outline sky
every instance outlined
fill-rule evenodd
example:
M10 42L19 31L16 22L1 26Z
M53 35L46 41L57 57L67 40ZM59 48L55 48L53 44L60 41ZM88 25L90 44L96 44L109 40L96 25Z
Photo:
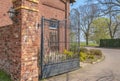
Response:
M79 5L83 5L85 2L85 0L76 0L76 2L71 5L71 9L74 8L78 7Z
M71 5L71 9L74 8L76 8L80 6L81 5L85 4L85 0L76 0L76 2L72 4ZM85 41L85 40L82 36L80 40L83 42Z

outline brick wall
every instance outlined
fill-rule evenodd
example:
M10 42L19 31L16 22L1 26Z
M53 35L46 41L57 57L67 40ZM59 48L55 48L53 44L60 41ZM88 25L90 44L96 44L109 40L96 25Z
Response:
M9 9L12 5L12 0L0 0L0 26L4 26L12 24L12 22L9 17L7 12L8 12Z
M46 17L47 18L54 18L60 20L64 20L65 18L65 3L64 3L59 0L48 0L50 1L45 0L41 0L42 5L42 9L40 9L40 12L42 10L42 16ZM49 13L49 14L48 15L48 13Z
M11 78L15 81L19 79L21 70L20 65L21 67L21 44L20 40L21 42L20 35L20 29L18 26L16 29L16 27L12 25L10 25L6 26L0 27L0 69L3 69L4 70L11 75Z

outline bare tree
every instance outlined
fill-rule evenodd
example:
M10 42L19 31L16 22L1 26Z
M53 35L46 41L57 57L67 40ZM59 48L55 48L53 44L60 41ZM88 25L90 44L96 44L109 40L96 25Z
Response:
M99 10L97 5L95 4L86 4L82 6L79 6L79 8L73 9L72 8L72 12L76 12L75 13L71 15L74 15L74 21L77 21L79 23L76 25L79 25L80 29L83 33L86 40L86 45L88 45L89 38L90 34L90 31L91 25L94 19L98 16L98 11L99 13L98 9Z
M117 31L119 31L115 34L115 38L116 38L120 39L120 26L118 26Z
M115 38L115 34L119 31L117 30L120 24L118 14L119 16L120 8L120 0L98 0L98 3L99 1L102 5L103 6L105 7L101 7L102 14L101 12L102 15L108 17L106 18L110 18L109 19L108 23L107 21L108 25L109 34L112 40L113 39Z
M110 34L111 39L114 39L115 35L117 32L117 30L120 24L119 19L116 17L119 17L115 14L112 14L111 11L108 15L109 21L107 22L109 31L109 36Z
M106 11L106 14L110 12L120 12L120 0L98 0L99 3L103 5L101 6L105 5L109 5L111 6L106 8L106 10L103 6L105 13ZM109 8L112 8L110 11Z

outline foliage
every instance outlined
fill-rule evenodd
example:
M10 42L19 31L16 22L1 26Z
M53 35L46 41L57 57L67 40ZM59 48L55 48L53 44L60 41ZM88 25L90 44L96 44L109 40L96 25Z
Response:
M80 48L80 55L79 56L80 56L80 60L81 62L90 62L90 63L96 60L96 59L98 59L102 57L102 53L101 50L98 50L98 49L90 49L89 51L87 48L84 48L82 47L82 48ZM66 50L65 48L64 53L67 57L70 57L70 58L73 57L73 58L76 57L76 55L75 52ZM78 56L77 57L78 57Z
M68 56L68 57L72 57L74 53L71 51L69 51L65 49L64 52L64 54Z
M90 39L91 41L95 41L95 43L100 44L100 39L105 39L110 38L108 30L108 24L106 23L110 20L108 18L100 17L98 18L93 21L91 30Z
M71 12L72 13L71 16L71 20L72 26L77 27L79 27L83 34L85 39L86 39L86 45L88 45L89 41L88 43L90 34L91 25L94 19L98 16L99 10L98 6L95 4L91 4L93 3L89 4L85 4L81 6L81 5L77 8L72 9Z
M87 50L86 48L82 48L80 52L80 61L83 62L90 62L90 63L94 61L96 61L96 59L100 59L102 57L102 53L101 50L93 49Z
M87 59L87 54L83 52L80 52L80 61L83 62Z
M12 81L10 78L10 76L4 72L5 71L0 70L0 81Z
M95 56L91 54L90 53L87 57L89 58L87 59L95 59Z
M109 21L107 22L108 24L109 34L112 40L113 39L114 39L116 34L117 34L119 30L118 30L120 23L119 15L118 17L117 14L113 13L109 13L108 16L109 14L108 18L109 16Z
M88 51L88 49L86 48L82 48L84 47L80 48L80 52L87 53Z
M112 38L110 39L120 38L120 13L119 15L120 9L120 0L86 0L85 4L81 5L78 6L80 7L74 8L70 11L72 12L71 17L72 26L76 27L80 27L81 34L84 34L82 35L86 41L86 45L87 43L87 41L91 41L91 40L98 44L100 43L100 39L105 39Z
M113 48L119 48L120 46L120 39L101 39L100 42L100 47L104 47Z
M120 24L119 11L120 13L120 1L118 0L98 0L98 2L101 6L100 5L101 9L101 14L104 14L101 16L105 16L110 20L106 23L108 24L108 28L109 34L111 39L114 39L115 38L117 33L118 33L118 29Z
M102 54L101 50L93 49L91 49L89 50L90 54L91 54L99 56L102 56Z

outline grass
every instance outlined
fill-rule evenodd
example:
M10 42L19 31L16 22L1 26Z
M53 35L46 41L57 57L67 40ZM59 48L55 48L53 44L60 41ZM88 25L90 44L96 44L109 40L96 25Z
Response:
M98 46L98 44L91 42L89 42L89 45L85 45L87 44L84 42L80 42L80 46L85 47L83 46Z
M10 79L10 75L9 75L3 71L1 69L0 71L0 81L13 81Z

